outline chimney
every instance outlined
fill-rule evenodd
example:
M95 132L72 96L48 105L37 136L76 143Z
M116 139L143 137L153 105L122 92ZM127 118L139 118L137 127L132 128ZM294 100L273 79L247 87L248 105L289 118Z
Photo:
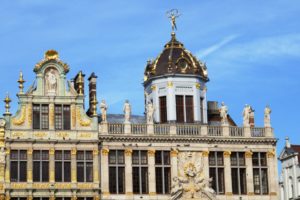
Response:
M97 95L96 90L97 78L98 78L95 74L94 72L93 72L88 79L89 83L89 106L88 113L87 111L88 116L92 116L94 112L93 111L93 102L95 99Z

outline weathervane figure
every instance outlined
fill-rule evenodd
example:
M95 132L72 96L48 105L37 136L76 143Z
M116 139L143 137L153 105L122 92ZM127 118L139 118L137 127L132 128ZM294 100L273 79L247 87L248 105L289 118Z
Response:
M166 13L168 17L169 18L171 19L172 31L175 32L173 31L177 30L176 22L176 18L177 18L181 15L178 11L177 9L172 9L168 11L166 12L168 13Z

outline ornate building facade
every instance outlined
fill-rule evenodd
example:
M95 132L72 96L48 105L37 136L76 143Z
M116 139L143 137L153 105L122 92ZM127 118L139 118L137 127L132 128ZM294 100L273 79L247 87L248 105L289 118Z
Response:
M89 109L84 108L85 90L85 75L80 71L73 80L67 81L66 76L69 71L69 66L59 59L58 53L53 50L47 51L43 60L34 67L36 82L25 92L23 74L19 79L19 109L14 115L10 113L10 96L5 97L6 111L0 122L0 198L19 200L28 199L62 199L66 200L73 199L87 200L94 199L118 199L131 200L135 199L162 200L197 199L244 200L277 200L278 186L276 152L276 142L270 122L270 108L265 109L265 126L260 128L254 125L254 111L249 105L245 106L243 114L243 126L239 128L228 113L228 108L223 102L220 108L217 102L208 101L206 97L208 77L205 63L201 62L176 39L176 34L172 32L170 41L165 46L161 54L154 60L147 62L144 78L146 117L131 116L131 104L127 100L124 105L124 115L108 115L105 100L100 103L101 115L97 113L96 83L97 77L94 73L88 79Z

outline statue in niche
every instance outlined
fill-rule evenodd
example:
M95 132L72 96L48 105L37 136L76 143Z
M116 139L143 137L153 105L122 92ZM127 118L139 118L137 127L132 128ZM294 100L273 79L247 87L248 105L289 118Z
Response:
M51 69L46 73L45 80L46 78L46 90L48 94L56 94L57 88L57 78L55 72L55 70Z
M219 110L220 111L221 123L223 124L227 124L228 122L228 116L227 118L228 112L228 108L224 103L223 101Z
M267 127L271 127L271 119L270 118L271 110L269 106L266 106L264 112L264 126Z
M149 102L147 105L147 109L146 107L147 113L147 123L148 123L152 124L154 120L153 119L154 110L155 110L152 102Z
M6 153L4 147L1 147L0 152L0 164L6 163L5 162Z
M130 123L131 109L131 105L130 105L128 100L126 100L124 104L123 110L124 112L125 123Z
M105 100L102 100L100 104L100 108L101 112L102 122L107 122L107 112L108 106L106 104Z
M249 124L250 120L250 115L252 111L250 106L246 104L243 111L243 125L247 127L251 124Z

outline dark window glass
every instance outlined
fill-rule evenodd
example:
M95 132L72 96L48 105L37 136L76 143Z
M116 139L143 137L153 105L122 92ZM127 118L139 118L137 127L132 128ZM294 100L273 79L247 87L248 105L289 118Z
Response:
M184 103L183 96L181 95L176 95L176 112L177 122L179 123L183 123L184 121Z
M33 129L41 129L45 130L49 129L49 105L45 105L45 104L42 105L38 104L34 104L32 110L33 108Z
M10 160L10 164L11 178L10 176L11 182L27 182L27 151L25 150L13 150L11 151Z
M185 104L186 106L186 122L189 123L193 123L194 121L194 109L193 100L193 96L186 96Z
M110 193L115 194L124 194L125 192L125 170L124 151L122 150L110 150L109 153L109 183Z
M70 116L71 118L70 111L70 106L68 105L55 105L55 126L56 130L70 130Z
M55 181L58 182L70 182L71 180L71 155L70 151L66 151L66 150L61 151L57 150L59 151L55 151Z
M156 190L157 194L169 194L170 192L171 175L170 170L171 166L170 165L170 152L168 151L156 151L155 156L155 163L156 183Z
M167 107L166 96L161 96L163 97L159 97L160 114L160 122L162 123L166 123L167 121Z
M255 194L266 195L267 195L269 190L268 187L268 173L267 160L266 153L264 152L255 152L252 157L253 169L253 176L254 192Z
M40 151L41 150L34 150L33 153L33 181L36 182L48 182L49 180L49 152L44 150Z
M231 163L232 182L232 186L233 194L239 194L239 195L248 193L247 192L246 187L247 186L246 181L246 174L245 157L245 153L243 152L232 152L230 157Z
M148 165L147 167L148 162L147 155L147 151L142 151L137 150L133 151L132 164L133 162L133 190L134 194L144 194L148 193Z
M41 105L41 111L42 109L41 116L41 129L45 130L49 129L49 106L47 105Z
M33 105L33 129L40 129L40 105Z
M225 184L224 177L224 167L223 156L223 152L210 152L209 155L209 174L212 179L211 186L215 191L218 194L224 194L225 192L225 187L224 182Z

